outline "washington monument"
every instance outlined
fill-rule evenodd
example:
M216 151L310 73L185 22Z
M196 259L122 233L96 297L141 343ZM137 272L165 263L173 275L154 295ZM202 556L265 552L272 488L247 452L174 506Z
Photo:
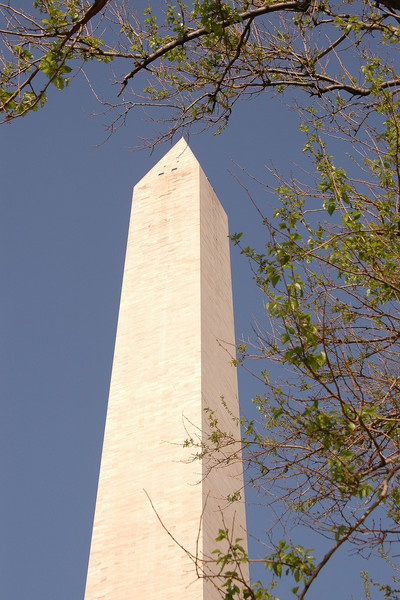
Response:
M212 575L218 529L224 524L234 538L245 538L245 501L229 502L228 498L244 487L240 460L227 460L227 449L217 457L221 464L212 470L204 449L208 437L210 421L218 420L218 426L238 440L238 397L236 371L231 362L235 342L234 331L227 218L211 186L186 142L182 138L134 188L108 406L85 596L85 600L218 600L218 579L204 577L204 573ZM196 460L191 460L197 451L201 456ZM231 452L238 451L234 443Z

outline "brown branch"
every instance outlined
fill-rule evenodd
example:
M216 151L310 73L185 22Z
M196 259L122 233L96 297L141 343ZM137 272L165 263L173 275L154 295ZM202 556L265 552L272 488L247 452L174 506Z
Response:
M387 496L389 488L389 482L400 469L400 463L397 463L383 481L381 490L376 499L363 514L347 531L325 555L306 583L304 588L297 600L304 600L306 593L313 582L317 577L322 569L327 563L332 556L342 544L346 542L351 536L365 521L372 512L384 501Z
M232 67L234 63L239 57L243 46L246 42L250 34L251 23L252 23L254 17L249 19L243 31L238 44L236 50L234 57L229 61L224 70L218 81L215 89L212 94L213 102L213 109L217 99L217 96L221 88L226 75Z
M59 48L63 48L72 37L80 30L97 14L105 7L109 0L95 0L95 1L84 14L80 20L76 23L73 26L61 40ZM65 54L62 60L45 86L36 96L35 102L29 105L27 109L18 114L19 117L25 114L40 102L43 97L45 92L49 85L58 75L61 68L65 63L67 57ZM19 85L12 95L1 105L1 110L5 110L7 113L7 107L21 92L26 86L29 86L34 78L40 70L40 67L36 67L35 69L23 83ZM18 12L12 9L15 14Z
M105 7L109 0L95 0L94 2L79 21L73 26L67 35L66 41L71 37L81 28L85 25L96 15Z
M189 33L187 33L166 44L151 54L141 60L123 79L121 85L121 89L118 95L119 97L125 88L129 80L140 71L144 69L149 65L166 54L173 49L182 46L188 42L199 38L210 33L209 29L205 27L201 27ZM282 10L303 10L303 3L296 0L290 0L286 2L280 2L262 6L262 7L243 12L238 14L239 19L243 22L254 19L256 17L266 14ZM219 21L218 25L225 29L233 25L236 21L229 20Z

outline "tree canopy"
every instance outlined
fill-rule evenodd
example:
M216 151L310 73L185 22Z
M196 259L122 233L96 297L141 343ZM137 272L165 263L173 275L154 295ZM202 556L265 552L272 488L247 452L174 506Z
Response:
M147 8L142 15L134 3L104 0L35 0L31 12L0 2L2 25L0 30L2 38L0 94L2 119L9 120L45 105L49 86L53 85L60 89L69 84L72 77L94 60L111 64L106 76L114 84L104 98L104 85L98 98L110 113L110 129L124 121L135 106L163 107L163 137L196 123L218 129L226 125L234 105L239 99L267 91L279 93L288 88L302 90L316 98L326 98L333 112L361 103L371 108L376 102L376 94L385 90L397 91L400 80L396 72L399 33L398 0L380 2L331 2L311 0L261 1L235 0L228 2L217 0L197 0L189 5L177 1Z

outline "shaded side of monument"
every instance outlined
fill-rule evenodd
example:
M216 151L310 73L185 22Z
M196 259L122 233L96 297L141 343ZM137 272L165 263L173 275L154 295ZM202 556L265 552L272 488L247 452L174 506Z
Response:
M231 503L226 499L243 487L242 467L238 456L227 461L239 449L236 442L216 455L221 464L213 468L206 452L201 459L191 460L207 441L210 418L218 420L218 426L237 440L240 434L236 419L239 415L236 371L230 362L234 351L234 331L227 218L212 188L186 142L182 138L134 188L108 407L85 595L85 600L124 600L146 598L153 600L216 600L221 597L217 587L222 581L201 577L216 572L214 551L219 528L226 527L234 538L246 538L244 500ZM183 444L186 440L194 440L198 448Z

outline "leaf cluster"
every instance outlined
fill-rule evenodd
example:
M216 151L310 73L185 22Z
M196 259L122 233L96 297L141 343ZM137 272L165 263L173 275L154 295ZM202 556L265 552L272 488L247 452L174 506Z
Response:
M309 95L322 104L327 100L329 112L341 111L349 114L361 102L366 111L377 110L382 92L398 90L400 81L396 68L400 32L395 3L351 2L346 1L282 0L275 2L252 0L196 0L191 6L179 1L146 8L143 15L138 15L129 4L117 1L36 0L31 13L5 4L0 4L4 25L0 32L2 44L0 90L2 101L0 108L5 120L21 116L45 103L47 86L52 83L60 90L68 84L66 67L76 74L93 59L106 63L114 61L113 77L117 87L117 98L102 101L112 116L111 130L124 121L131 110L139 105L163 109L166 128L157 139L171 136L179 129L212 126L217 134L226 126L237 100L267 92L280 93L289 88Z

